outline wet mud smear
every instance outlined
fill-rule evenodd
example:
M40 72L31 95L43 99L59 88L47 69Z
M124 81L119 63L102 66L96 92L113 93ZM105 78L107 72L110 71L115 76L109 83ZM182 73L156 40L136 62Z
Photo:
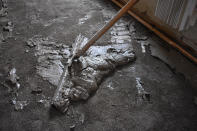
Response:
M55 98L52 104L63 112L67 111L71 101L87 100L92 93L96 91L103 78L116 69L116 67L127 64L135 60L135 53L134 55L132 44L111 44L113 45L101 46L93 46L87 51L85 55L81 57L74 61L71 70L70 77L65 80L62 88L57 90ZM39 37L36 37L31 39L27 42L30 47L35 47L36 51L36 55L38 58L37 73L41 76L46 80L47 80L53 85L57 86L65 66L62 63L62 61L68 60L72 53L72 48L64 45L65 44L59 44L48 39L44 39Z
M51 40L48 38L43 38L40 36L36 36L28 40L27 45L30 47L34 47L35 49L35 55L37 58L37 67L36 65L37 72L43 79L47 80L53 85L57 86L64 67L61 61L64 58L68 58L69 56L68 46L66 46L60 43L58 43L55 41Z

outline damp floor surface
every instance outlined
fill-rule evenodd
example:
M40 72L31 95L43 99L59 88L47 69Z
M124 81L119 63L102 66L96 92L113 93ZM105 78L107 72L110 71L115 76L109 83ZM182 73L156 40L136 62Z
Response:
M7 6L7 16L0 16L0 115L0 131L101 131L197 131L197 94L196 90L197 86L197 67L178 52L170 47L164 42L130 16L126 15L94 45L125 44L132 44L136 56L136 60L118 68L104 79L96 92L92 93L90 98L86 101L72 102L67 113L63 114L54 108L50 106L50 101L54 94L56 87L57 79L61 73L61 69L57 65L52 69L46 71L46 65L43 65L39 60L48 56L46 55L42 57L36 55L37 52L44 50L49 52L53 50L58 50L62 47L67 46L71 46L75 39L80 33L89 38L116 14L119 9L112 2L104 0L7 0L3 0ZM9 84L7 84L9 71L15 67L16 73L19 77L20 88L16 89L14 94L9 88ZM40 41L48 41L43 48L38 48L33 44L28 42L38 37ZM22 110L16 110L16 105L13 101L25 102ZM141 96L139 92L145 92L148 94L147 98ZM57 62L58 56L52 59ZM44 69L46 74L41 73ZM17 87L10 87L11 89Z

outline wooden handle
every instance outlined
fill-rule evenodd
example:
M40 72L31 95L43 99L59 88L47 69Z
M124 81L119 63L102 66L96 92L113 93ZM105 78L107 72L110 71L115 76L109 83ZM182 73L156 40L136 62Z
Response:
M112 27L124 14L128 12L129 9L139 1L140 0L130 0L117 14L115 17L110 20L110 22L109 22L100 30L90 39L87 43L78 53L77 55L76 53L76 57L78 57L84 54L97 40Z

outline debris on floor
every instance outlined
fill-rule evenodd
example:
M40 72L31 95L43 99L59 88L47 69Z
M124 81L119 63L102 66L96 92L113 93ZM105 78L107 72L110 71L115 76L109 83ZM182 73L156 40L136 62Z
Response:
M114 90L114 86L112 81L111 80L107 86L107 88L111 89L109 90Z
M55 95L53 104L59 109L64 112L67 111L70 101L85 100L89 98L90 94L97 90L98 86L101 82L104 76L105 76L115 69L118 66L124 65L135 60L135 56L133 52L133 49L131 44L112 44L114 45L102 46L93 46L87 51L86 55L81 57L76 61L74 61L72 66L71 73L71 78L67 79L64 84L63 88L59 89Z
M16 68L12 68L9 73L8 78L8 79L4 84L8 89L8 91L12 97L12 104L13 104L16 111L23 110L25 106L26 106L30 103L28 101L24 100L17 100L17 99L19 96L19 90L21 85L20 85L19 81L19 77L16 73Z
M5 37L5 39L12 37L14 35L12 33L14 28L14 24L10 21L9 20L5 26L3 26L3 31L6 32Z
M118 23L113 26L115 27L112 27L111 32L111 43L116 44L114 43L118 44L129 43L131 42L130 30L129 32L128 26L128 22L125 21L121 19L122 20L118 21Z
M3 30L8 32L12 32L14 27L12 22L10 21L6 24L7 25L3 27Z
M63 57L59 55L52 54L48 56L41 56L38 60L39 65L37 67L37 71L44 79L49 80L49 82L55 85L57 85L61 75L63 71L64 66L63 65L61 61L63 58Z
M70 55L70 52L68 46L65 45L52 40L49 40L49 38L43 38L39 36L36 36L28 40L27 45L30 47L34 47L36 52L35 55L38 59L38 61L37 59L38 64L36 68L39 75L43 77L43 78L47 80L52 84L56 86L58 85L58 82L63 71L64 66L62 63L63 57L66 61Z
M31 47L35 47L36 46L36 42L33 41L33 39L29 39L26 43L27 43L27 46Z
M26 48L25 53L29 53L29 50L27 49Z
M17 101L15 98L13 101L12 99L12 103L14 106L16 111L23 110L25 106L27 106L29 103L26 101Z
M148 40L148 36L147 36L143 33L136 33L136 26L135 28L136 24L135 26L136 23L132 21L132 22L129 23L129 30L132 37L131 38L141 45L142 53L146 53L146 47L150 45L150 42Z
M150 102L150 97L151 97L149 93L145 91L145 90L142 85L142 82L140 77L137 77L136 80L136 85L138 93L137 96L137 104L142 103L140 102L145 101Z
M149 46L149 42L147 41L142 41L138 42L141 44L142 53L146 53L146 47Z
M16 73L16 68L13 68L9 73L9 79L12 84L16 86L17 89L21 88L20 87L20 83L18 82L19 80L19 78L17 74Z
M49 108L51 105L51 98L47 97L43 95L42 94L42 99L41 99L36 102L43 104L45 108Z

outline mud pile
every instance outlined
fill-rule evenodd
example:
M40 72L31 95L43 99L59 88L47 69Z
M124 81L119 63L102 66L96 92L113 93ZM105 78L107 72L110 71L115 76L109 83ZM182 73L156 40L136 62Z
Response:
M115 70L117 66L119 66L127 64L135 60L135 56L131 44L112 44L114 45L102 46L93 46L87 51L86 55L79 58L79 59L75 60L71 68L71 71L69 75L67 74L64 75L68 75L64 81L62 88L58 89L55 94L53 101L53 105L57 108L61 110L62 112L66 112L69 106L71 101L86 100L88 99L91 94L92 93L96 91L103 78L111 72Z

